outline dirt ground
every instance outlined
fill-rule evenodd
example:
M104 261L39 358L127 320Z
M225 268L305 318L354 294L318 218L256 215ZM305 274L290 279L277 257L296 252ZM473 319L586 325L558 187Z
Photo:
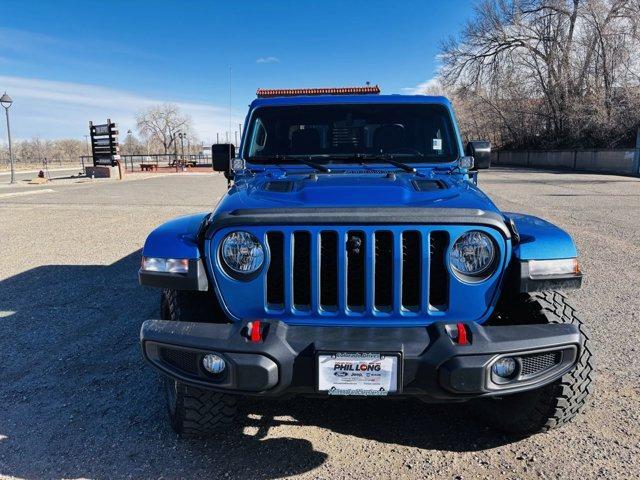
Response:
M523 211L544 217L567 229L577 240L586 277L583 289L570 295L591 332L597 363L596 390L586 411L568 426L550 433L522 439L499 435L487 429L463 406L434 406L412 401L297 400L249 403L240 422L220 436L205 441L177 439L167 423L158 377L142 360L137 339L141 321L158 316L158 292L137 286L139 251L149 230L176 215L211 209L227 185L220 174L149 176L125 182L72 183L55 185L42 193L0 197L0 460L0 478L210 478L267 479L286 477L312 479L427 478L640 478L640 441L639 286L640 180L626 177L497 169L481 173L481 185L504 210Z

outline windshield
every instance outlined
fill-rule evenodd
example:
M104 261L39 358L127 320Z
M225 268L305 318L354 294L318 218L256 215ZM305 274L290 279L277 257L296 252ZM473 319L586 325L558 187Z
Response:
M380 161L380 155L392 156L405 162L436 163L452 162L458 157L455 136L448 110L440 105L424 104L335 104L331 105L316 105L261 107L254 112L245 145L244 156L248 161L267 164L293 162L296 157L311 157L317 163L372 162Z

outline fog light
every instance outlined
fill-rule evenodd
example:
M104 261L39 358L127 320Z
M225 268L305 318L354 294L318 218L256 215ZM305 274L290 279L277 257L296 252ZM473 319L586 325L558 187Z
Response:
M492 369L493 373L498 376L506 379L511 377L514 373L516 369L516 362L513 358L509 357L503 357L498 360L493 364Z
M226 364L225 360L221 357L215 354L206 354L202 360L202 364L205 370L213 374L219 374L223 372L226 368Z

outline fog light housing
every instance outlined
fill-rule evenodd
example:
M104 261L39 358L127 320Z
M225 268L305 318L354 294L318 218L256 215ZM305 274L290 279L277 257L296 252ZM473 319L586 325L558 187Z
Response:
M215 374L219 374L223 372L226 367L226 363L224 359L220 356L216 354L206 354L202 360L202 365L205 370L210 373Z
M492 372L497 376L501 378L506 379L512 378L516 370L517 364L514 358L510 357L503 357L494 362L492 366Z

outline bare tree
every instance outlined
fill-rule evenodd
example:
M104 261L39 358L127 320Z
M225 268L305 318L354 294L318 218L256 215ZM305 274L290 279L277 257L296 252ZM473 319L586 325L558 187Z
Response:
M127 133L122 144L122 154L127 155L139 155L145 153L145 146L138 138L131 134Z
M62 139L46 140L36 136L30 139L15 141L13 149L14 159L19 165L21 163L35 165L41 164L45 158L50 162L68 163L78 163L80 156L85 153L85 142L77 139ZM0 166L8 164L8 149L5 143L0 146Z
M157 143L164 149L164 153L168 153L174 144L178 132L186 133L190 131L191 125L191 120L189 116L182 113L177 105L167 103L161 105L153 106L142 112L137 117L137 127L141 135L150 140L150 143Z
M640 3L636 0L484 0L476 6L474 18L469 21L460 35L445 42L442 47L441 82L460 98L475 104L482 103L484 110L491 112L496 127L493 133L512 146L598 145L608 146L629 140L638 121L630 121L629 110L640 106L637 102L640 85L640 63L638 57L640 46Z

